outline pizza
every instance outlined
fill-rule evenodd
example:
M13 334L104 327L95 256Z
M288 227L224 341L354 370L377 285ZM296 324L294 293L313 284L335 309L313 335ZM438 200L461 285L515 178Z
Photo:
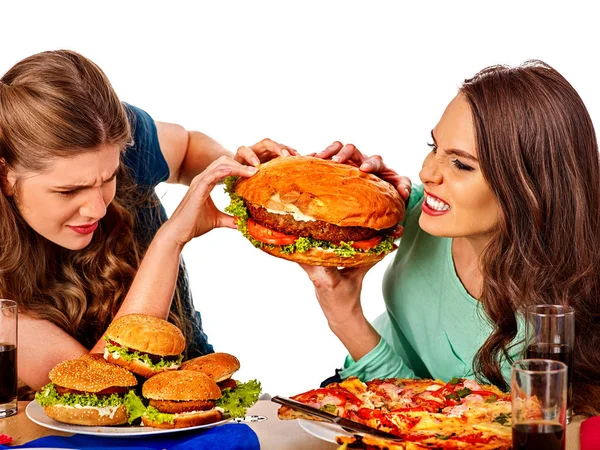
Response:
M331 413L395 435L402 439L391 441L368 435L338 436L338 443L347 444L347 448L355 448L399 450L428 449L450 450L457 449L508 450L512 448L511 411L511 396L490 385L482 385L472 380L456 377L446 383L439 380L421 379L376 379L365 383L353 376L338 383L331 383L324 388L316 389L294 396L292 399ZM300 418L311 420L320 419L282 405L278 411L279 418L284 420Z

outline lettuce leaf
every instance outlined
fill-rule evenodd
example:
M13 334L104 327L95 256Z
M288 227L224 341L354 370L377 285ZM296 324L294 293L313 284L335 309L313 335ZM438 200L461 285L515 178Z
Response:
M338 256L351 258L358 253L375 254L388 253L392 251L394 240L392 236L384 236L381 242L373 248L367 251L356 249L352 247L353 241L343 242L336 244L328 241L318 240L308 237L299 237L295 243L279 247L281 252L285 254L291 254L297 251L303 253L310 249L316 247L333 250ZM225 192L229 194L230 198L230 205L225 208L225 211L235 216L236 222L238 229L255 247L260 248L267 247L272 249L278 246L264 243L256 240L248 233L247 226L247 222L250 217L243 199L239 194L235 193L235 183L239 177L234 176L230 176L225 178L224 182L225 186Z
M251 380L245 383L238 383L237 388L227 388L223 389L221 399L216 401L216 406L221 408L232 417L244 417L247 409L256 403L261 392L261 383L256 380Z
M142 400L137 396L133 390L131 390L124 396L124 404L127 410L128 414L128 423L132 425L132 422L138 418L142 417L146 410L146 408L142 402Z
M170 366L173 364L180 365L183 359L183 355L179 355L178 359L170 361L165 360L161 358L159 362L153 363L150 357L146 354L141 354L136 351L132 351L125 347L117 346L112 344L107 336L103 337L107 343L106 347L110 353L117 352L120 357L127 361L137 360L145 364L154 369L159 369Z
M108 396L99 397L94 394L79 394L69 393L62 395L57 392L55 383L49 383L42 388L41 391L35 394L35 399L42 407L56 405L73 406L77 405L95 407L113 407L123 404L123 398L117 394L112 394Z
M173 424L175 420L175 414L163 413L151 406L148 406L144 414L149 420L155 421L159 423L167 422Z

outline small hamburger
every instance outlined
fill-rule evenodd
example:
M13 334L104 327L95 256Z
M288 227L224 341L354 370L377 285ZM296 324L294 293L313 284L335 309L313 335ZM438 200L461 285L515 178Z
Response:
M146 378L167 370L177 370L183 358L182 352L185 348L185 339L181 331L174 325L164 320L151 316L140 314L128 314L115 319L108 328L104 336L107 343L103 357L110 362L122 366L139 375Z
M215 352L183 362L180 368L182 370L191 370L203 373L217 383L221 389L230 388L236 388L237 382L231 378L234 373L239 370L240 366L239 360L234 356L227 353Z
M182 428L217 422L222 419L222 411L216 408L215 401L221 398L221 391L215 382L202 373L186 370L179 370L160 373L147 380L142 386L142 395L150 401L142 418L142 423L146 426L158 428Z
M391 184L376 176L362 171L352 165L306 156L278 157L260 165L256 174L249 178L230 177L225 180L226 190L230 195L231 203L225 210L235 216L238 229L257 247L274 256L301 263L325 266L352 267L371 264L379 261L395 248L392 233L405 215L404 202L395 188Z
M42 388L35 396L36 401L42 406L49 417L60 422L71 424L93 426L112 426L128 423L130 402L139 399L131 389L137 385L137 380L133 374L123 368L107 362L101 356L97 357L87 355L79 359L64 361L53 368L49 374L51 382Z
M261 384L256 380L251 380L245 383L239 382L231 378L234 373L240 368L239 360L234 356L230 354L217 352L192 359L184 362L181 367L181 370L189 370L201 373L207 376L217 383L222 392L222 396L217 402L217 407L221 408L225 413L231 417L244 417L246 413L247 408L251 407L258 399L261 392Z

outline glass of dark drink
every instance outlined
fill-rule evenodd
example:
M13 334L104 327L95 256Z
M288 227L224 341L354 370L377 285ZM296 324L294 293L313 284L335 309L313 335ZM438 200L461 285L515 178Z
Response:
M15 301L10 300L0 299L0 419L11 416L17 413L17 317L17 305Z
M571 306L555 305L537 305L528 307L526 321L526 358L534 358L549 359L564 362L568 367L567 392L567 423L571 423L572 411L572 404L573 354L575 335L575 323L574 310Z
M511 377L512 421L513 450L564 450L566 441L567 380L567 365L561 362L547 359L526 359L515 362L512 367Z

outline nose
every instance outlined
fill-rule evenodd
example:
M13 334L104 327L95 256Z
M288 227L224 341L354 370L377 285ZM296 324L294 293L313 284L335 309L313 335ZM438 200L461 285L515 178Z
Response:
M84 203L80 207L79 213L83 217L94 219L101 219L106 213L107 206L105 202L103 197L103 193L101 188L94 189L90 189L88 194L86 195Z
M438 163L435 159L434 155L430 154L425 158L423 163L422 168L419 174L421 180L425 185L430 184L441 184L443 177Z

